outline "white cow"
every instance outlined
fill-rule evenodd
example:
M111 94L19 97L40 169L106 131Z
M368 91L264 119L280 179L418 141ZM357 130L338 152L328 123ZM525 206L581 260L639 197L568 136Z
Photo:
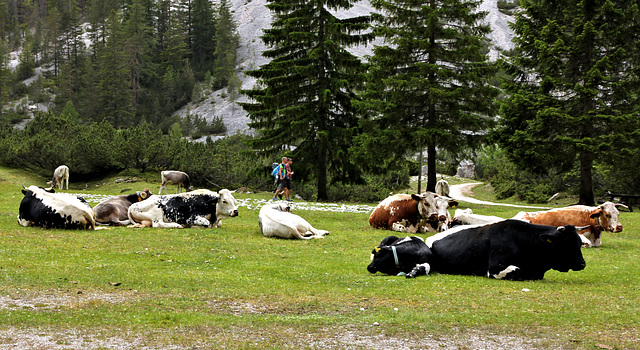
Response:
M55 169L52 180L46 183L52 187L56 187L57 186L59 190L63 190L63 182L66 183L66 188L68 191L69 173L69 168L65 165L61 165Z
M261 231L265 237L270 237L293 238L304 239L323 238L324 235L328 235L329 231L315 229L304 219L297 215L290 213L291 209L289 204L285 202L278 202L264 205L260 211L258 220Z
M18 221L20 225L27 227L32 226L48 228L79 229L96 229L95 215L91 207L83 198L63 193L52 193L53 189L45 189L35 186L31 186L22 190L24 197L21 202L19 209Z
M456 209L452 221L452 225L484 225L496 222L505 220L506 219L496 216L492 216L476 214L473 213L471 207L466 209Z
M162 195L154 196L144 201L134 203L129 207L128 216L131 223L136 227L184 228L193 226L214 227L220 227L223 218L238 216L238 212L235 200L229 190L220 190L221 194L205 189L195 190L195 191L171 195Z

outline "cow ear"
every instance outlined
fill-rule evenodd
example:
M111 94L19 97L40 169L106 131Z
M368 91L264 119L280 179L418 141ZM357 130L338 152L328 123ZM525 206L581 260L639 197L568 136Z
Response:
M452 209L453 208L457 207L459 203L457 203L459 202L453 199L452 199L450 200L449 201L449 205Z
M554 243L555 239L556 240L560 233L562 233L565 229L565 227L563 226L559 226L556 231L552 233L547 233L543 234L540 236L541 240L545 241L549 243Z
M419 195L415 194L411 194L412 199L416 201L421 201L421 200L423 197Z
M147 195L146 192L141 192L140 195L141 198L144 199L148 196Z
M600 216L602 212L602 208L600 207L598 207L591 215L590 213L590 218L596 218Z

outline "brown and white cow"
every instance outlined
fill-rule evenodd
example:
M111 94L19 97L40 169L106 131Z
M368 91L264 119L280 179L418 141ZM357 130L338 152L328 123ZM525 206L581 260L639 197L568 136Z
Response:
M163 187L165 191L168 195L167 183L173 183L177 185L177 192L175 193L180 193L183 187L186 191L190 191L193 189L190 183L189 175L183 172L169 170L167 171L161 171L161 184L158 195L162 194Z
M148 188L143 191L138 191L135 193L127 195L114 196L100 203L93 208L96 218L96 222L113 226L125 226L130 224L130 221L128 217L128 209L133 204L148 199L152 194Z
M55 169L52 180L46 183L52 187L58 187L58 191L63 189L63 184L66 183L66 188L68 191L69 173L69 168L65 165L61 165Z
M617 207L629 208L623 204L606 202L598 207L579 205L536 212L520 212L513 218L536 224L555 226L573 225L577 227L589 226L579 231L584 247L599 247L601 244L601 235L602 231L613 232L621 232L623 227L619 220L619 212Z
M422 232L439 232L447 229L451 218L447 208L456 206L459 202L447 197L443 197L431 192L426 192L420 195L414 194L399 194L393 195L380 202L371 215L369 221L371 227L411 233Z

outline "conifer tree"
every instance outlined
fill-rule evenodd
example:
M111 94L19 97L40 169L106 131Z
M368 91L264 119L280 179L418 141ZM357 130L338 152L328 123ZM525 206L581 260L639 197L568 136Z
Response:
M617 151L612 143L622 135L615 135L614 130L623 131L626 125L638 117L638 62L640 55L637 44L640 40L639 8L637 1L619 0L566 1L561 4L548 0L531 0L522 3L523 11L517 14L514 28L517 53L510 61L508 69L512 77L504 86L509 96L501 111L502 117L498 140L518 163L540 172L560 173L569 171L577 163L580 176L579 204L591 205L595 203L593 172L594 162Z
M215 40L216 24L214 18L212 6L208 0L193 0L193 9L191 17L192 22L190 23L191 33L191 65L196 75L199 79L203 78L207 71L213 70L213 64L215 48Z
M213 88L217 90L228 85L235 75L236 62L237 58L237 50L239 46L239 39L237 31L237 27L233 19L227 0L222 0L218 10L218 19L216 29L216 46L214 55L215 59L214 66L214 79Z
M344 0L269 0L267 6L276 16L270 29L265 30L262 39L270 49L262 53L272 61L247 74L258 79L259 83L254 89L244 91L253 101L241 104L251 119L250 126L258 131L258 137L251 142L253 148L266 155L275 156L288 146L294 146L297 169L308 168L317 181L317 200L328 200L327 186L330 174L337 180L347 180L357 178L358 172L354 165L349 162L347 151L357 127L358 118L351 102L363 80L364 66L360 60L345 49L349 46L368 42L371 36L363 31L369 27L369 16L339 19L328 10L350 9L354 1Z
M358 158L375 170L382 171L423 149L427 148L427 190L434 191L436 182L436 157L438 148L455 152L489 126L495 111L494 98L498 91L487 82L495 75L495 65L487 61L485 35L489 34L489 27L481 22L487 14L478 10L481 1L475 0L371 0L372 5L380 12L373 14L376 34L384 39L385 45L375 47L367 80L366 92L362 101L358 106L369 115L362 124L364 131L358 138L354 149Z

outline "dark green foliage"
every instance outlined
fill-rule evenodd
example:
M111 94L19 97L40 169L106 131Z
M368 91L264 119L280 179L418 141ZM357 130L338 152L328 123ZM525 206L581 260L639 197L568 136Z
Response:
M368 117L360 124L364 133L356 138L352 151L359 164L363 164L371 171L382 172L395 168L396 164L426 148L428 171L426 189L433 191L436 183L436 169L437 149L458 152L465 146L473 146L481 136L479 132L490 126L495 110L494 100L498 91L488 83L496 71L494 65L486 61L485 37L490 28L481 23L486 13L476 11L480 1L463 2L458 0L406 1L388 1L378 0L372 2L373 7L383 12L373 15L376 25L376 34L384 38L388 46L375 47L368 76L366 89L363 99L357 105Z
M277 157L281 151L291 146L295 146L294 158L298 166L314 165L302 177L314 175L317 185L317 200L328 200L327 187L330 179L344 182L360 180L359 169L349 160L348 149L357 131L358 118L351 102L357 90L362 86L364 66L359 59L345 50L348 46L365 43L371 39L370 35L361 33L368 28L369 17L338 19L328 9L349 9L353 1L324 0L311 2L304 0L270 0L267 6L276 16L270 29L265 30L262 39L269 48L262 55L271 59L269 63L247 74L258 79L259 83L255 89L244 91L253 101L241 104L251 119L250 126L258 131L258 137L250 143L261 155Z
M522 3L523 12L516 14L515 29L517 49L505 67L512 78L502 86L509 95L501 110L501 124L498 134L498 141L518 164L540 174L555 174L569 171L577 162L580 172L580 204L594 204L593 165L599 161L609 161L617 150L616 144L621 140L630 140L638 117L638 67L640 56L637 44L640 40L639 4L626 0L604 0L564 2L560 7L556 1L536 0Z

